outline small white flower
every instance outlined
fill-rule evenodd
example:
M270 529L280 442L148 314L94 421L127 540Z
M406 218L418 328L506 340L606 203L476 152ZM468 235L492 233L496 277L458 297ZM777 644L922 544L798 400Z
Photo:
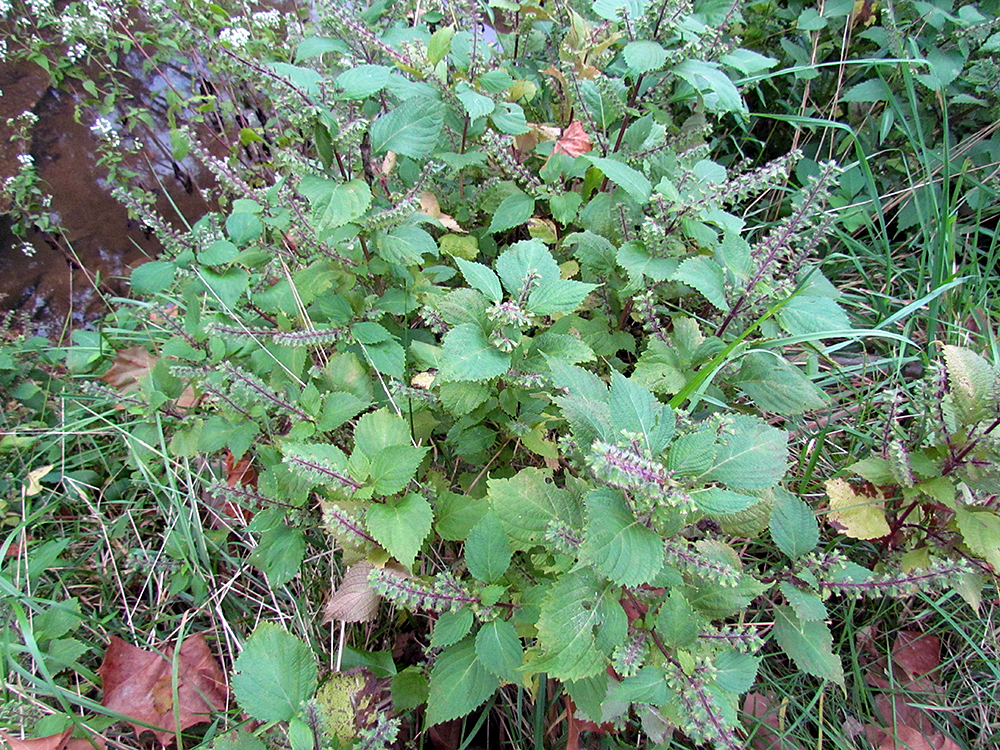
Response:
M29 167L34 165L34 160L32 155L27 153L21 153L17 155L18 162L19 161L23 167Z
M21 252L27 257L33 257L36 252L36 248L32 244L28 242L24 242L20 247Z
M87 52L87 48L85 44L81 42L77 42L68 48L66 54L67 59L72 63L74 63L84 56Z
M231 28L224 28L219 33L219 42L227 43L235 49L239 49L245 46L249 41L251 36L249 31L240 27L235 27Z
M279 26L281 22L281 14L275 9L271 9L264 11L259 11L252 14L251 19L251 24L265 28L275 28Z
M100 137L105 136L113 130L113 125L107 118L99 117L90 128L91 132Z
M11 0L0 0L0 15L5 15L12 9Z

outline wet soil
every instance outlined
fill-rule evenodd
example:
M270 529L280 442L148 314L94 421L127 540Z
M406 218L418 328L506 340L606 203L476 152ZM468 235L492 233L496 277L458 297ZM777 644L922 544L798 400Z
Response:
M51 211L60 231L49 233L32 230L27 238L35 252L31 256L21 251L23 240L12 235L10 215L0 216L0 308L22 311L34 332L52 336L67 328L87 326L107 310L105 298L128 292L126 279L132 268L156 256L161 249L158 241L136 221L130 219L125 208L111 195L106 169L98 166L98 137L89 129L99 114L91 108L79 107L80 98L72 91L50 87L48 74L32 62L0 63L0 182L21 169L17 156L29 148L45 190L51 197ZM209 209L199 185L210 186L212 181L191 160L177 165L168 154L169 133L164 128L141 135L143 149L127 163L138 175L136 182L159 196L155 206L162 216L179 227L202 216ZM152 113L156 122L163 108L157 93L165 84L154 75L127 81L134 102ZM39 117L31 132L30 145L10 141L13 130L7 121L27 110ZM0 212L9 207L9 196L0 194ZM127 67L141 72L141 60L127 61Z

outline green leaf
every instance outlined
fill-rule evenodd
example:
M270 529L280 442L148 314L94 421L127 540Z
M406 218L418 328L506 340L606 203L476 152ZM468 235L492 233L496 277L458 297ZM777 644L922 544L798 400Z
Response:
M201 270L200 277L215 299L222 305L223 309L230 310L234 307L248 287L250 274L241 268L231 267L222 272L218 272L210 269Z
M417 226L410 224L405 224L394 228L388 232L381 231L376 234L376 246L379 256L387 262L407 266L417 265L422 262L424 254L434 257L438 256L438 244L429 233Z
M684 80L700 93L706 107L709 111L718 113L735 112L746 114L747 108L737 88L717 64L693 59L688 59L673 68L672 73Z
M492 303L499 303L502 299L502 291L499 279L493 271L485 265L455 256L455 260L468 284L483 293Z
M740 512L763 500L758 496L746 495L717 487L712 487L691 493L691 499L698 509L708 514L718 516L731 514Z
M715 669L715 681L718 686L730 694L738 695L750 690L756 680L758 667L762 659L734 649L729 649L718 654L713 665Z
M466 608L455 611L447 611L440 614L434 624L429 646L433 649L443 648L453 645L469 634L474 622L474 617L471 610Z
M641 17L645 11L646 5L645 0L596 0L593 4L593 10L595 14L604 19L609 21L616 22L620 21L623 13L627 13L628 17L632 19L636 19Z
M687 648L693 644L704 625L703 619L694 609L680 591L672 589L667 597L662 603L655 620L655 630L662 642L669 648Z
M344 392L330 392L326 398L321 416L317 423L317 428L321 431L331 431L339 427L345 422L355 416L366 408L368 404L362 401L352 394Z
M662 68L667 58L667 52L661 45L653 41L642 40L628 43L624 50L624 58L630 69L638 73L647 73Z
M515 243L499 256L496 262L496 270L507 292L514 297L520 296L526 280L530 277L534 279L534 283L556 280L560 278L559 266L544 243L535 239Z
M554 485L551 471L531 467L522 470L510 479L489 479L488 484L488 498L493 510L502 522L514 549L526 549L543 540L547 528L551 521L560 520L574 526L570 509L571 501L570 492Z
M428 695L428 680L419 668L412 666L401 671L392 677L390 690L392 699L393 707L396 711L406 711L414 709L427 701Z
M485 583L492 583L498 581L508 568L511 561L511 550L503 524L496 514L487 512L470 532L465 543L465 559L469 572L476 578Z
M471 120L486 116L492 113L496 106L495 102L490 98L473 90L467 83L461 82L456 86L456 95Z
M1000 570L1000 518L993 511L983 508L970 508L960 505L956 510L955 520L964 542L973 553L985 560L996 570Z
M543 671L560 680L579 680L601 673L609 662L607 654L624 640L627 630L627 618L615 594L617 587L601 583L593 571L582 569L565 574L552 585L542 605L538 625L538 643L542 653L541 659L528 663L534 673Z
M724 311L730 309L726 296L723 269L711 258L699 256L683 261L671 277L671 280L678 281L697 290L707 300L718 309Z
M777 486L774 490L775 499L769 524L770 534L775 543L790 559L794 560L812 551L819 542L819 528L814 513L802 499Z
M735 384L762 409L784 415L795 415L807 411L824 407L827 402L825 394L803 374L799 368L789 363L780 355L767 352L750 352L744 358Z
M406 421L390 411L386 406L381 409L364 415L357 422L354 432L355 450L360 450L370 458L374 458L381 450L389 446L398 445L411 445L410 429Z
M845 102L887 102L893 100L893 94L891 89L887 83L880 78L871 78L850 88L840 96L840 101Z
M500 132L510 135L518 135L526 133L530 130L522 106L509 102L499 102L490 117L493 124Z
M372 458L369 473L370 478L373 483L373 490L376 495L390 495L400 491L413 479L420 464L429 449L425 446L419 447L408 445L387 446L381 450Z
M664 562L663 541L659 535L640 522L626 504L622 492L608 488L599 488L590 492L585 499L588 515L584 541L579 551L579 560L592 564L597 571L618 585L629 587L635 587L652 581L660 571Z
M445 107L441 102L421 96L417 96L407 100L403 104L378 118L371 126L370 135L373 152L378 153L390 151L417 159L425 158L433 152L442 131L445 113Z
M998 397L1000 397L1000 377L987 360L969 349L945 344L943 350L951 393L959 409L964 424L970 424L994 416L997 412Z
M388 552L408 569L412 567L415 558L424 540L430 532L433 521L433 512L427 500L417 493L411 493L398 500L388 500L383 504L375 503L369 507L366 516L366 525L371 536Z
M311 205L316 229L320 231L333 229L354 221L364 215L371 203L372 198L369 186L362 180L355 179L345 183L305 174L299 182L299 192L308 199Z
M449 54L451 47L451 43L455 33L455 29L454 25L449 25L436 30L428 42L427 57L428 62L434 67Z
M439 493L435 501L435 514L436 522L435 527L442 538L451 541L463 541L474 527L488 511L490 506L488 500L484 498L477 498L448 491Z
M624 189L637 203L644 204L648 201L652 192L652 186L649 180L642 173L623 163L609 158L586 156L582 157L587 160L603 173L607 178Z
M386 66L374 65L360 65L346 70L335 78L335 84L339 90L338 98L350 100L360 100L370 97L382 90L388 83L392 69Z
M787 302L777 313L778 320L784 329L793 335L812 335L851 329L850 321L843 309L832 299L812 295L800 294Z
M532 216L535 206L534 198L524 193L519 191L504 199L498 207L492 218L488 231L491 233L502 232L522 225Z
M298 62L329 52L336 52L342 54L350 53L350 49L344 40L332 38L311 36L302 40L296 49L295 61Z
M437 658L431 671L426 721L428 727L466 715L486 701L495 691L499 685L497 677L489 672L476 656L474 638L469 637L442 652Z
M303 90L311 96L317 96L320 94L318 84L322 79L322 75L315 70L311 68L296 66L280 62L273 62L268 64L278 75L288 79L295 86Z
M298 713L302 702L313 697L317 682L317 669L312 650L298 638L273 623L264 622L257 626L234 665L232 688L241 709L255 719L266 722L288 721Z
M527 307L529 312L539 315L567 314L576 310L590 292L596 289L598 285L566 279L555 279L543 282L530 292Z
M235 245L242 247L250 242L259 238L263 231L263 224L258 216L253 213L232 213L226 220L225 225L227 234Z
M765 489L774 485L783 477L787 464L787 433L772 427L755 418L741 415L733 418L727 433L720 436L714 465L702 478L706 480L720 482L733 489L752 490Z
M281 524L262 533L257 546L247 560L267 575L268 584L273 588L284 586L298 574L306 549L305 537L301 531Z
M775 615L774 636L779 646L794 662L798 668L818 678L832 681L844 688L844 677L841 662L832 650L832 635L826 623L821 621L801 621L791 607L778 606L774 608Z
M475 645L477 656L488 671L504 682L521 683L521 677L519 671L523 661L523 648L514 626L508 621L497 619L483 625L476 636Z
M746 76L754 75L771 69L777 65L779 61L774 58L765 56L757 52L742 48L736 48L728 52L720 58L722 63L734 68Z
M632 380L627 379L616 370L612 370L609 403L612 429L617 433L624 431L638 435L640 439L639 450L646 451L653 457L659 456L668 445L674 433L676 420L673 411L661 403L647 390L641 385Z
M779 585L780 591L801 621L821 621L827 619L828 613L822 600L818 595L804 591L787 581L782 581Z
M236 258L239 254L239 249L234 243L224 239L219 239L214 242L204 250L198 253L198 261L205 265L211 266L222 265L230 262Z
M132 270L129 279L132 290L135 294L145 295L154 294L164 290L173 282L177 269L173 262L162 261L149 261Z
M505 374L510 367L511 356L502 352L487 340L482 329L475 325L466 323L456 326L449 331L443 342L439 375L442 381L486 380Z

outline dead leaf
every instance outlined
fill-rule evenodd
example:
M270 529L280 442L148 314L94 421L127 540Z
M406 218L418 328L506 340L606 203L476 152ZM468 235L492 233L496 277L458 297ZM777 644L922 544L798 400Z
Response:
M43 489L40 480L51 472L53 465L48 465L29 472L27 476L28 482L28 486L24 493L28 497L32 497L41 493Z
M854 539L865 540L880 538L888 535L891 531L885 517L884 507L884 497L876 489L874 497L857 493L846 480L839 478L826 481L825 486L829 501L830 510L827 520L834 529Z
M925 635L915 631L900 631L893 646L892 653L892 659L906 673L907 677L911 680L928 675L940 666L941 641L938 637Z
M574 157L578 156L590 151L592 148L591 140L578 120L571 123L563 132L557 141L553 149L552 153L562 153Z
M567 750L580 750L580 733L585 731L600 735L607 734L617 734L613 723L609 722L599 725L592 721L575 717L576 707L569 695L563 695L566 704L567 730Z
M421 212L436 219L446 228L454 232L463 233L467 233L467 231L459 225L452 216L443 213L440 208L437 198L431 191L424 191L419 194L420 207Z
M164 747L176 739L174 731L165 729L176 725L175 717L182 729L210 720L210 712L225 708L228 697L226 679L202 633L188 636L181 645L177 661L177 692L179 704L174 706L172 683L173 646L165 646L162 654L144 650L128 644L118 637L113 637L98 672L102 678L104 691L102 705L132 719L164 728L160 731L150 730L138 724L129 722L137 734L147 731L153 731L156 738Z
M369 584L368 576L373 567L370 563L360 562L348 568L340 585L330 598L324 610L324 623L335 620L347 622L367 622L375 618L378 609L379 597Z
M149 376L159 359L141 346L136 346L118 351L112 362L111 368L98 379L103 381L123 394L136 391L141 389L143 379ZM176 406L182 409L187 409L195 405L199 399L189 385L176 400ZM122 404L118 404L115 408L121 410L127 407Z
M897 724L895 732L872 725L865 726L867 738L877 750L961 750L958 745L948 737L938 732L928 735L921 732L913 727L903 724Z
M754 727L752 722L748 722L754 732L750 745L755 750L802 750L802 746L797 741L783 737L784 733L780 707L773 704L771 697L758 692L751 692L746 695L742 707L742 712L749 717L756 719L759 723Z
M42 738L24 739L17 739L3 732L0 732L0 738L10 750L64 750L67 742L73 730L72 727L59 734L50 735Z

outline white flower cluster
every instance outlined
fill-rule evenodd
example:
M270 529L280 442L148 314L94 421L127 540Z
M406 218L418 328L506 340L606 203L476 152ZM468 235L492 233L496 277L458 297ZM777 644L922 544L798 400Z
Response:
M251 24L261 28L276 28L281 24L282 17L279 11L274 9L263 11L259 11L252 14L251 19Z
M34 166L34 160L32 155L27 153L21 153L17 155L17 159L21 164L23 168L28 168Z
M107 141L111 146L117 146L120 142L120 138L111 121L103 117L99 117L90 128L91 132L97 137Z
M82 38L95 38L103 40L107 39L117 15L121 15L123 11L120 0L84 0L84 4L74 4L70 6L70 10L62 14L59 18L62 39L67 42ZM29 0L29 2L49 2L49 0Z
M11 128L16 128L23 127L27 128L32 126L38 122L38 116L30 110L25 110L15 117L9 118L6 122L7 126ZM24 121L23 126L17 121Z
M228 43L233 49L242 49L249 41L251 36L249 31L241 27L235 27L231 28L223 28L219 33L219 41L223 43Z
M66 52L66 57L71 63L75 63L85 55L87 51L87 45L82 42L77 42L71 45L70 45Z
M51 0L27 0L27 3L33 13L37 16L42 16L48 13L51 9Z
M37 250L34 245L28 242L23 242L20 247L21 252L27 257L29 258L34 256Z
M11 9L12 5L11 0L0 0L0 16L5 16Z
M0 62L5 61L7 53L7 43L6 39L0 39ZM1 4L4 0L0 0Z

